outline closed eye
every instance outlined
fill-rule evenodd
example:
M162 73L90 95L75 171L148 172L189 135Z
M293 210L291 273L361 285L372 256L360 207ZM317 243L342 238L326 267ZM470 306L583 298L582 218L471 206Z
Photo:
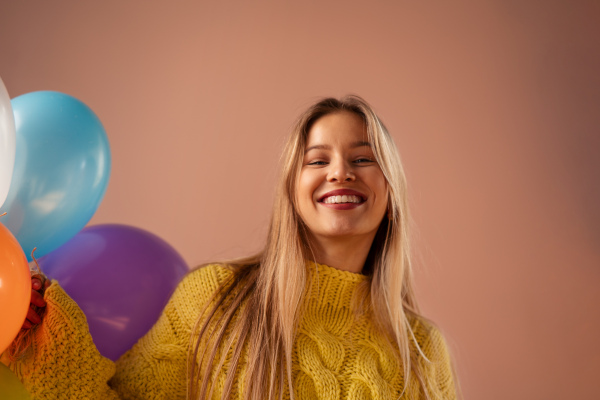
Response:
M374 161L374 160L367 158L360 158L355 160L354 159L354 163L360 164L369 163L373 163Z

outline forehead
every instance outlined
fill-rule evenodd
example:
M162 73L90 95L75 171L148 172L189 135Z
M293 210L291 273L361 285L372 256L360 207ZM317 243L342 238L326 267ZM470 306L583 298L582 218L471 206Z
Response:
M319 144L336 144L353 143L359 141L368 141L368 137L366 127L362 118L358 115L351 112L343 111L325 115L316 120L311 127L308 133L306 148Z

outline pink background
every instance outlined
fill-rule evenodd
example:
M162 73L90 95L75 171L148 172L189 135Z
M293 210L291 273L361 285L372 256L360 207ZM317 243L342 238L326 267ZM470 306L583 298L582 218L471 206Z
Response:
M475 1L307 1L208 2L194 1L21 1L0 4L0 74L12 97L36 90L57 90L80 98L96 112L107 128L113 156L113 170L106 197L90 224L118 222L144 228L166 239L192 264L247 254L260 248L266 231L280 149L294 117L319 96L357 93L373 104L394 135L406 167L416 231L417 284L423 311L441 325L451 344L466 399L600 399L600 358L600 186L598 180L600 168L600 3L596 1L501 0Z

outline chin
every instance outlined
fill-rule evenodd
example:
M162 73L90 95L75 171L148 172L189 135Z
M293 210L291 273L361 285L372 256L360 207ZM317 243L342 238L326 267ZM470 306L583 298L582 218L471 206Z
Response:
M334 224L333 226L329 226L328 228L319 233L323 236L332 238L339 237L346 237L364 234L362 231L355 226L351 226L343 224L337 225Z

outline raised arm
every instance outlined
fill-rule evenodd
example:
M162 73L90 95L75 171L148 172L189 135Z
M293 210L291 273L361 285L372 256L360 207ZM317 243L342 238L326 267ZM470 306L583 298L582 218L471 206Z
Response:
M117 394L108 386L107 381L115 373L115 366L113 362L101 356L97 350L90 335L85 316L78 306L64 291L55 280L45 291L44 299L46 306L43 322L31 328L29 344L17 361L11 361L6 351L1 358L23 383L33 399L67 399L78 398L101 399L118 399ZM36 319L29 314L28 319Z
M46 308L42 323L32 328L32 342L20 361L9 363L5 353L2 359L21 380L34 399L72 399L76 398L97 399L173 399L186 398L186 370L187 350L192 328L202 309L216 288L229 276L230 272L219 266L211 265L191 273L181 282L154 327L115 363L99 354L89 333L86 317L78 306L55 281L46 289L44 297Z

